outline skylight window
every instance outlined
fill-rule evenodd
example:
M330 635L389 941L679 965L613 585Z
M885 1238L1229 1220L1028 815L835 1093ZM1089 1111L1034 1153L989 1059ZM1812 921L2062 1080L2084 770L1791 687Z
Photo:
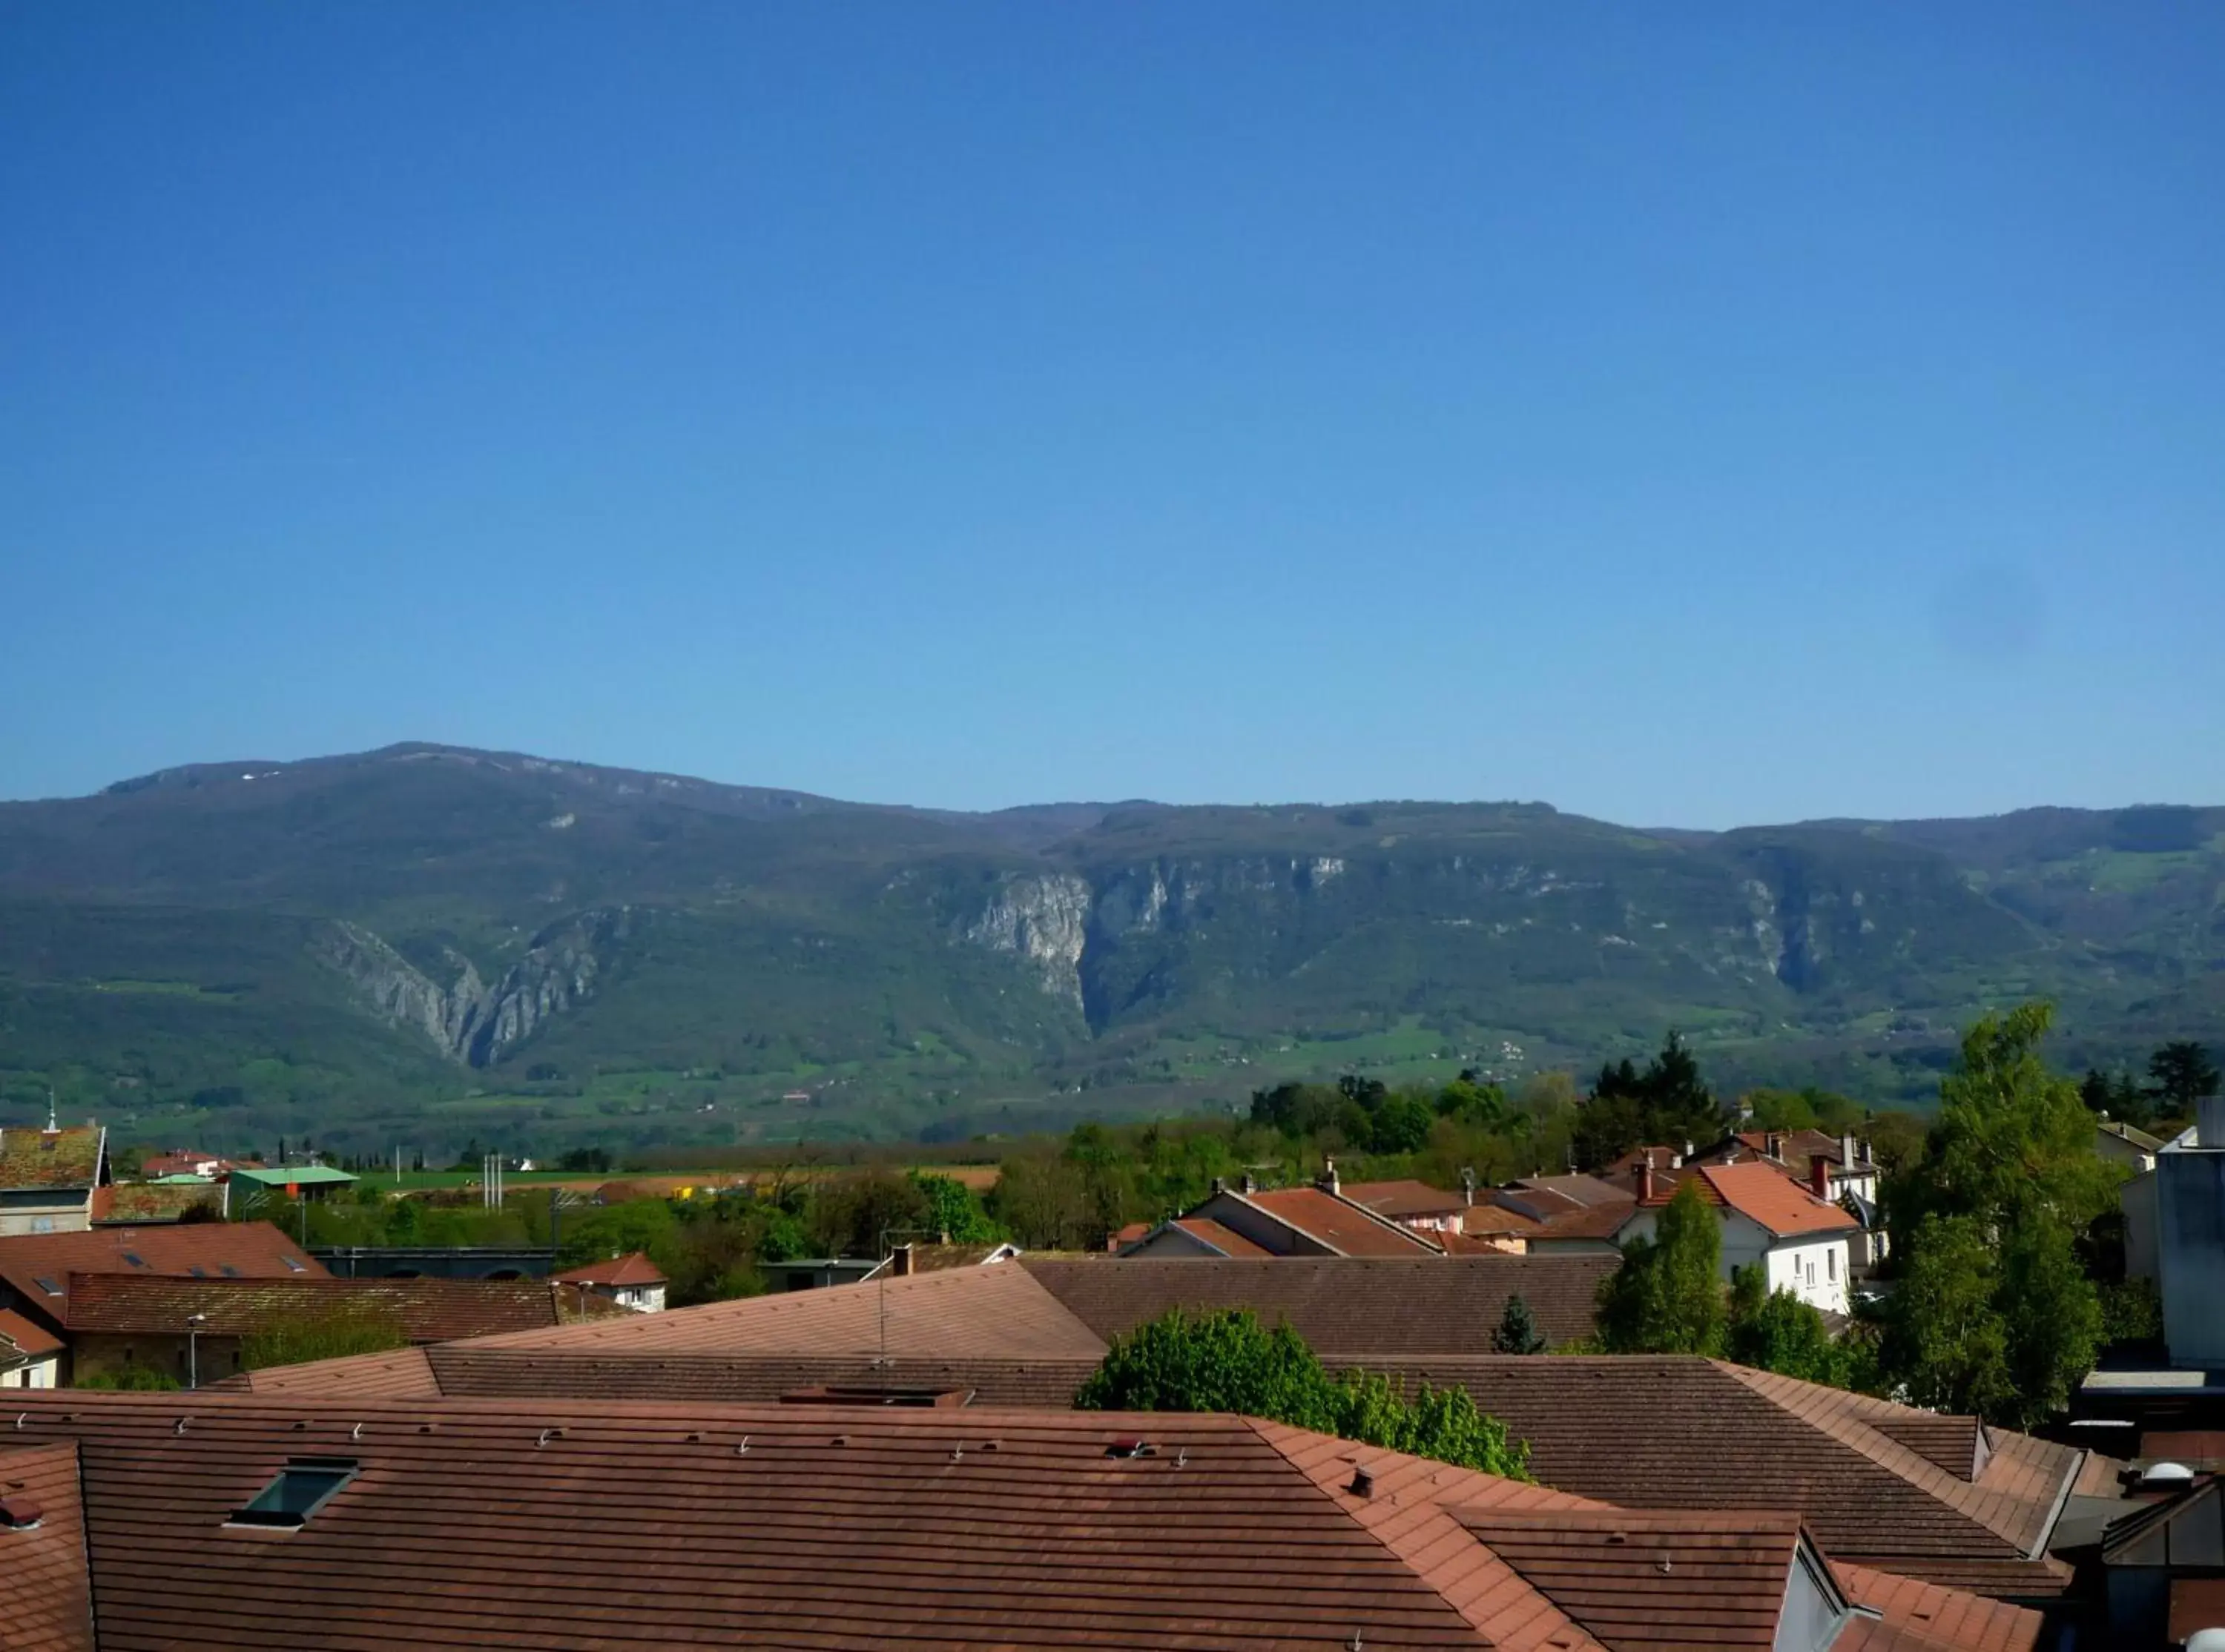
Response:
M135 1251L126 1250L121 1253L122 1257L129 1265L137 1268L145 1268L147 1264L143 1257Z
M219 1273L226 1278L240 1278L239 1271L237 1267L229 1263L219 1263Z
M287 1529L300 1528L359 1472L359 1462L350 1458L291 1458L275 1479L243 1508L233 1512L230 1523Z
M306 1271L302 1264L292 1256L286 1256L282 1258L286 1268L290 1271L298 1273Z
M35 1276L34 1282L42 1291L50 1295L60 1295L63 1294L62 1288L54 1279L48 1276Z
M188 1270L191 1276L195 1278L205 1279L208 1277L206 1268L197 1265L190 1265Z

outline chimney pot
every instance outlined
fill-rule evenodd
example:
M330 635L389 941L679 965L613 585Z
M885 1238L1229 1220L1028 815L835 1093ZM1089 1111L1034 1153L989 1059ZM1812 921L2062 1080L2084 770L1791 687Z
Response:
M1247 1170L1241 1177L1240 1190L1246 1196L1257 1192L1257 1183L1253 1174Z
M1810 1189L1818 1199L1829 1200L1829 1183L1830 1161L1820 1154L1810 1159Z
M910 1275L913 1270L913 1245L908 1241L895 1247L891 1258L891 1275L901 1277Z
M1852 1174L1858 1161L1858 1141L1853 1134L1849 1133L1842 1136L1841 1143L1842 1163L1847 1173Z
M1211 1182L1211 1193L1218 1197L1227 1190L1224 1178L1214 1177Z
M1465 1168L1461 1174L1464 1197L1464 1205L1471 1206L1474 1203L1478 1176L1473 1168Z
M1323 1171L1317 1185L1324 1191L1334 1196L1340 1194L1340 1180L1333 1157L1325 1157Z
M1650 1153L1641 1151L1637 1161L1633 1167L1633 1180L1636 1197L1641 1203L1650 1199L1653 1193L1653 1175Z

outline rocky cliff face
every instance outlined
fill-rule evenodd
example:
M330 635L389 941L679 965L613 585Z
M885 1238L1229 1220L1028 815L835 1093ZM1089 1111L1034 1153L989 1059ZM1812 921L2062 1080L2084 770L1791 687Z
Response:
M1052 874L1011 877L964 932L966 940L992 950L1018 954L1033 969L1046 992L1081 1008L1083 999L1078 967L1085 950L1092 898L1090 885L1074 875Z
M542 1023L592 997L616 947L631 930L633 910L624 907L586 911L536 934L526 953L490 987L469 959L444 948L454 973L445 986L413 964L375 933L353 923L337 921L320 930L312 947L319 959L346 978L370 1009L384 1019L424 1035L451 1059L473 1068L488 1067L529 1039Z

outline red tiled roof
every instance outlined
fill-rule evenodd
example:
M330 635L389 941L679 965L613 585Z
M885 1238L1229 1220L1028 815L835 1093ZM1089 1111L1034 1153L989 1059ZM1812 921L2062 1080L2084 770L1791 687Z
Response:
M98 1180L105 1135L105 1127L86 1126L50 1132L27 1127L0 1129L0 1190L50 1189L59 1191L92 1187Z
M657 1285L669 1282L644 1253L637 1251L628 1255L594 1263L555 1274L550 1277L557 1282L617 1287Z
M65 1324L74 1333L184 1335L189 1315L203 1315L202 1335L244 1336L292 1322L357 1315L391 1323L411 1342L434 1342L515 1330L554 1326L577 1318L577 1294L545 1280L357 1279L313 1278L210 1280L124 1274L77 1275L69 1281ZM624 1309L590 1296L587 1311L599 1315Z
M428 1360L428 1347L420 1345L388 1351L338 1357L296 1364L244 1371L204 1387L206 1390L236 1389L263 1395L331 1395L371 1399L437 1397L443 1392Z
M1613 1239L1638 1207L1634 1195L1626 1200L1574 1208L1548 1219L1530 1237L1533 1244L1550 1245L1553 1241L1595 1241Z
M1488 1350L1510 1294L1523 1294L1542 1332L1555 1345L1592 1334L1599 1281L1620 1263L1614 1256L1545 1257L1487 1255L1394 1258L1278 1257L1262 1259L1127 1258L1107 1263L1024 1258L1018 1265L1103 1339L1121 1335L1174 1309L1250 1308L1268 1326L1286 1320L1319 1354L1364 1357Z
M1339 1255L1362 1256L1404 1256L1436 1250L1421 1235L1316 1187L1296 1187L1227 1196L1240 1199L1296 1229Z
M1921 1636L1924 1643L1959 1652L2028 1652L2037 1646L2045 1622L2039 1612L1978 1595L1930 1584L1844 1561L1835 1561L1833 1567L1853 1599L1880 1613L1886 1625ZM1865 1643L1843 1636L1832 1652L1857 1648ZM1867 1643L1876 1652L1883 1652L1885 1642Z
M1773 1506L1798 1513L1828 1552L1864 1565L1985 1593L2034 1596L2057 1593L2069 1585L2069 1569L2044 1554L2063 1491L2079 1472L2086 1453L2006 1431L1988 1430L1991 1450L1975 1479L1952 1473L1886 1432L1918 1414L1890 1402L1693 1356L1533 1357L1420 1357L1388 1363L1392 1375L1467 1387L1479 1406L1531 1445L1532 1472L1559 1488L1630 1507L1715 1510Z
M1175 1219L1171 1225L1227 1256L1258 1258L1271 1256L1271 1252L1220 1223L1208 1218L1188 1217Z
M230 1161L215 1154L183 1150L174 1150L144 1158L142 1161L139 1174L150 1180L165 1175L198 1174L201 1166L212 1164L220 1170L230 1168Z
M106 1186L93 1189L89 1218L97 1224L177 1222L191 1211L203 1210L220 1216L225 1207L227 1190L218 1183L128 1183Z
M1682 1185L1694 1185L1705 1203L1732 1208L1757 1223L1774 1237L1782 1238L1816 1233L1859 1230L1861 1223L1835 1203L1819 1199L1778 1167L1765 1161L1703 1165L1689 1173L1657 1176L1654 1193L1643 1203L1647 1209L1665 1206Z
M1102 1357L1104 1342L1034 1280L1024 1264L949 1270L738 1300L654 1314L635 1314L560 1329L510 1333L477 1345L656 1352L894 1355L935 1358L1060 1356ZM1134 1264L1098 1261L1072 1265L1119 1271Z
M16 1351L35 1358L41 1358L60 1351L65 1345L61 1340L42 1327L21 1314L7 1309L0 1309L0 1338L14 1346Z
M194 1266L218 1278L230 1267L244 1278L326 1277L326 1270L276 1227L266 1221L98 1228L83 1232L0 1237L0 1275L26 1306L60 1323L71 1274L120 1273L187 1276Z
M1469 1206L1464 1193L1443 1190L1414 1179L1369 1182L1345 1182L1340 1187L1341 1196L1393 1220L1458 1213Z
M23 1529L0 1523L0 1647L40 1652L92 1652L95 1645L77 1450L73 1441L58 1440L29 1446L0 1446L0 1498L39 1511L38 1522Z

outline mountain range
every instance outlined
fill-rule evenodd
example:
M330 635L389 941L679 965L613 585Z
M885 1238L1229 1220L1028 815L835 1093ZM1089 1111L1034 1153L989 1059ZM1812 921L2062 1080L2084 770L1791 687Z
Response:
M50 1083L70 1114L98 1112L152 1136L308 1130L327 1146L605 1138L678 1143L900 1135L933 1138L1222 1103L1282 1076L1364 1069L1391 1079L1480 1067L1508 1079L1639 1052L1679 1028L1721 1085L1822 1083L1880 1103L1927 1098L1961 1022L1982 1005L2044 993L2061 1004L2065 1063L2115 1064L2168 1037L2212 1037L2225 1022L2225 809L2163 806L1918 821L1830 820L1716 832L1623 827L1528 803L1213 806L1059 803L977 814L872 805L510 754L416 744L314 761L196 763L119 783L92 797L0 805L0 1123L43 1114Z

